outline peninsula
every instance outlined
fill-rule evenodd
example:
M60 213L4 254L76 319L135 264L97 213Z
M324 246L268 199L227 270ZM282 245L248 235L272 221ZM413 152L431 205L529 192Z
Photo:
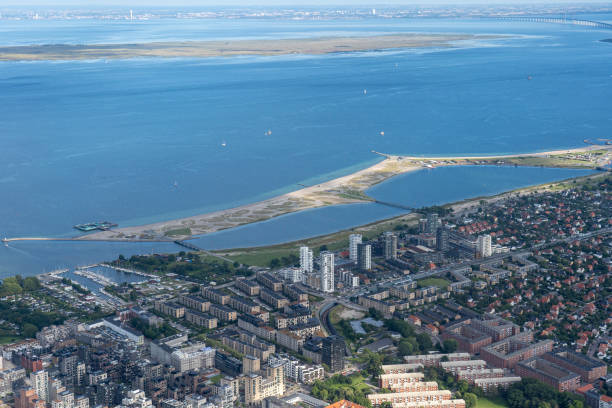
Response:
M459 34L395 34L371 36L305 38L301 39L274 39L252 40L158 42L123 44L52 44L0 47L0 61L82 60L95 59L123 59L139 57L175 58L180 57L200 58L251 55L263 55L268 56L294 54L306 54L315 55L332 53L407 48L440 47L455 47L456 42L470 40L481 40L501 38L506 36Z
M469 157L417 157L390 155L374 152L384 158L379 162L369 167L351 174L322 183L310 186L266 200L229 209L178 219L140 226L120 228L86 235L76 238L82 240L141 241L157 241L187 239L195 235L205 234L265 220L289 213L333 205L370 202L376 201L366 194L366 190L381 182L401 174L425 168L468 165L527 166L594 169L610 164L612 157L612 145L591 145L580 149L513 155Z

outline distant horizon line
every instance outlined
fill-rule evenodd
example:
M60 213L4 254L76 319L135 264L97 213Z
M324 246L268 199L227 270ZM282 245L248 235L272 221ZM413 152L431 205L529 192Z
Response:
M511 7L524 6L531 8L544 6L549 7L573 5L577 7L591 6L612 5L612 0L598 0L582 1L562 0L550 1L542 0L534 2L527 0L506 1L502 0L471 0L466 2L460 1L438 0L428 1L393 1L352 4L350 0L340 1L336 3L317 2L313 3L288 4L281 1L270 0L267 4L246 3L236 2L224 2L224 4L194 4L188 0L171 4L142 4L137 0L132 4L110 2L106 4L92 4L84 5L80 2L60 4L47 4L44 0L40 2L21 2L17 4L3 4L0 8L21 8L42 7L52 9L70 8L75 9L93 9L110 7L123 9L138 8L161 9L159 8L171 9L186 8L184 7L205 9L212 8L254 8L258 9L265 8L311 8L328 9L338 7L347 7L368 9L373 8L424 7L472 7L495 6L500 7L507 6Z

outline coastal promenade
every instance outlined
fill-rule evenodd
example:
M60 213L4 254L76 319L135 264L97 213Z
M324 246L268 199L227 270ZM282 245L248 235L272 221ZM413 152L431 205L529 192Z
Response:
M447 166L522 166L568 168L602 170L612 162L612 145L590 145L582 148L511 155L483 156L432 156L426 157L389 155L377 152L372 152L383 157L380 162L354 173L318 184L302 188L267 200L219 211L146 225L113 229L71 238L18 237L1 239L4 244L17 241L97 241L120 242L180 242L197 236L270 219L286 214L310 209L343 204L377 202L365 193L371 187L395 176L422 169L429 169ZM408 203L397 203L379 202L382 205L389 205L409 211L414 210Z

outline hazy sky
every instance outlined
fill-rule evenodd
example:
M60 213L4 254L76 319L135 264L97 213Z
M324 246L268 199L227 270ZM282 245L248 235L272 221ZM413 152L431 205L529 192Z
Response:
M92 6L124 6L128 7L189 6L193 7L202 6L215 6L226 5L237 6L241 5L248 6L329 6L333 5L354 6L377 6L420 5L425 6L433 4L450 4L454 5L487 4L497 3L502 4L552 4L559 3L565 5L569 4L590 3L612 4L612 0L589 0L580 2L572 0L457 0L0 0L0 7L5 6L79 6L85 8Z

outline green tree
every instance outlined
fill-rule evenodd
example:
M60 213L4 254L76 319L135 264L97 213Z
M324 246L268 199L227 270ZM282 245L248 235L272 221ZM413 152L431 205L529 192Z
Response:
M415 349L413 343L412 343L406 339L403 339L400 343L398 347L398 352L400 356L412 355L415 353Z
M443 351L446 353L453 353L457 350L458 344L458 342L454 339L447 339L443 341Z
M546 408L568 408L573 405L578 407L583 404L582 398L576 395L569 393L559 393L552 387L537 380L529 378L523 378L520 382L514 383L504 394L510 408L521 408L525 407Z
M35 277L26 277L23 282L23 289L28 292L38 291L41 287L40 281Z
M9 277L4 279L0 288L0 296L8 296L20 294L22 293L22 288L18 281L16 277Z
M462 394L466 393L469 389L469 384L468 382L464 380L461 380L457 382L457 387L458 391L462 393Z
M382 366L382 362L383 358L380 354L372 352L366 349L365 352L365 371L373 377L377 377L383 373Z
M394 319L389 319L384 322L387 329L391 331L395 331L401 334L403 338L408 338L414 336L414 330L408 322L402 320Z
M381 312L372 307L368 310L370 316L375 319L378 320L382 319L384 316Z
M428 351L432 348L433 344L429 335L425 333L421 333L416 336L416 338L417 342L421 351L423 352L427 352Z
M466 404L466 408L474 408L477 404L478 399L476 395L472 393L464 393L463 395L463 399L464 399Z
M35 337L37 332L38 332L38 327L33 324L29 323L25 323L23 326L22 331L23 336L27 338L33 338Z
M321 389L318 394L320 399L325 400L323 401L328 401L329 395L328 391L325 389Z

